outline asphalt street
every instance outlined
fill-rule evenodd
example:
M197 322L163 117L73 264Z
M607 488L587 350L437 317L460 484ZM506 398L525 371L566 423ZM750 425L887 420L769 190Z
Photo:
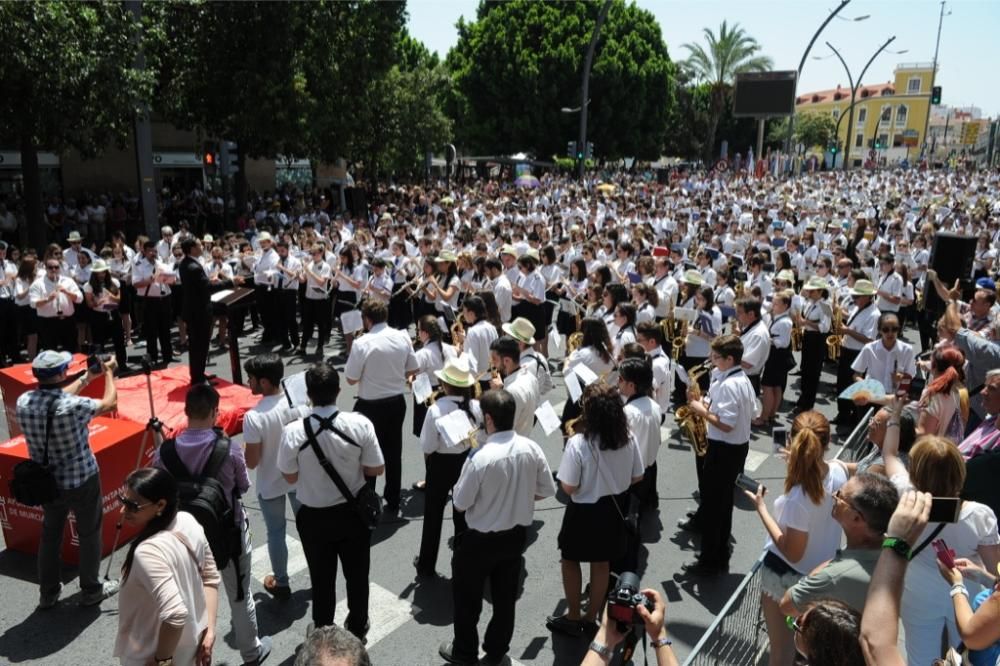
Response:
M423 459L416 439L409 434L412 408L408 406L403 458L403 505L400 520L380 526L373 538L371 572L371 629L367 646L374 664L381 666L442 665L437 652L440 643L451 639L450 549L443 544L437 568L446 578L418 583L411 563L420 542L423 497L409 486L423 476ZM738 502L734 523L734 551L729 574L709 580L689 582L678 575L681 564L693 558L698 539L674 526L695 503L691 495L696 487L692 449L676 430L671 414L664 425L664 440L659 455L659 512L643 525L642 583L660 591L668 601L668 626L677 654L683 661L762 550L764 530L748 502ZM99 609L78 607L78 588L73 570L66 570L62 603L52 611L38 612L34 557L4 549L0 553L0 663L62 665L118 663L111 655L117 629L117 600L111 597ZM544 626L546 615L565 611L556 540L564 510L561 498L538 501L530 533L514 637L509 655L513 664L576 665L581 661L587 642L551 634ZM290 508L287 513L292 598L284 602L270 598L260 583L270 570L257 498L252 489L244 499L250 518L254 544L253 583L260 633L273 636L274 649L266 664L292 664L310 618L309 579ZM755 430L746 467L747 473L766 482L776 497L785 474L784 462L774 454L769 432ZM214 664L235 666L242 663L233 643L228 605L220 599ZM559 466L562 440L557 432L546 437L537 424L534 434L554 470ZM836 408L829 398L835 376L826 370L818 408L832 418ZM228 356L213 347L209 371L227 379L231 378ZM567 395L559 374L548 398L558 414ZM317 358L286 357L286 374L295 373ZM338 403L343 410L352 408L356 390L345 383ZM243 337L242 358L263 350L253 345L257 334ZM339 580L337 622L345 618L343 579ZM446 511L443 540L452 535L450 511ZM794 396L799 378L792 376L786 398ZM117 571L125 554L119 548L112 565ZM491 611L487 602L480 625L482 633ZM7 439L5 422L0 425L0 442ZM830 456L841 443L835 436ZM129 350L132 355L141 355L142 347Z

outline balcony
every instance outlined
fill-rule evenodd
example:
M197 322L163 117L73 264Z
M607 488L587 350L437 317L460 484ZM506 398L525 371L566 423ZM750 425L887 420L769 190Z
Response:
M907 63L900 63L895 68L895 72L906 70L926 70L934 68L934 62L909 62Z

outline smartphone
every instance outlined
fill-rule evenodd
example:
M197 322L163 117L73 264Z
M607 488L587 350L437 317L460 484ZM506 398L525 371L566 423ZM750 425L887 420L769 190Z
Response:
M896 389L896 395L904 395L909 397L912 382L912 378L904 376L897 384Z
M957 521L961 506L961 498L933 497L929 516L928 523L936 523L945 522L949 523Z
M926 378L922 377L916 377L909 381L909 384L907 396L910 401L919 401L922 396L923 391L926 385Z
M101 373L103 369L103 365L101 362L101 360L97 354L90 354L87 359L88 371L91 374L97 374Z
M947 546L946 542L942 539L938 539L931 542L936 552L938 560L942 562L947 568L951 569L955 567L955 552Z
M787 429L782 426L777 426L773 428L772 436L773 438L773 451L776 453L786 446L787 440Z
M742 473L736 478L735 485L738 487L749 492L756 494L761 485L760 482Z

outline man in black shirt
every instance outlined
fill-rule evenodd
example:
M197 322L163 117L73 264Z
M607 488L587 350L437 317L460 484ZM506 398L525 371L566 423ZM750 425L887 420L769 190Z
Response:
M212 321L210 302L211 286L203 265L198 258L202 253L202 243L196 238L189 238L182 241L181 246L184 256L179 265L179 274L183 290L181 309L181 316L187 324L189 347L189 360L191 383L196 384L211 378L205 375Z

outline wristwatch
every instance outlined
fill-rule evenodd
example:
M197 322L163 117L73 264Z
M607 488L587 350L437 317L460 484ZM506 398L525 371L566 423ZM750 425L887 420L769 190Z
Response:
M592 641L589 646L589 650L596 652L599 655L604 658L610 658L613 654L613 650L609 647L597 642L598 641Z
M882 544L882 548L891 550L892 551L906 560L909 560L911 556L911 546L904 540L897 537L886 537Z

